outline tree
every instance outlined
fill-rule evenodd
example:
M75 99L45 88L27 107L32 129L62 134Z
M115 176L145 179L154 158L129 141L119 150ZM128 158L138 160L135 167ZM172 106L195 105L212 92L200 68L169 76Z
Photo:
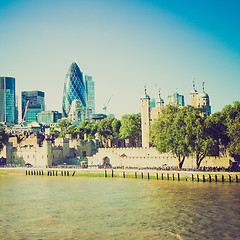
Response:
M56 128L66 128L71 125L70 121L69 121L66 119L59 119L57 122Z
M117 119L114 119L112 122L112 126L113 134L114 138L118 138L119 136L121 124L121 121Z
M150 132L150 138L153 144L160 153L166 153L170 152L173 155L177 157L178 161L178 165L181 170L186 156L190 155L190 151L188 147L189 141L186 137L186 125L185 120L186 110L181 109L174 105L167 105L162 111L162 113L156 121L151 125Z
M107 141L113 137L112 123L114 119L114 118L109 117L111 118L106 118L100 121L98 125L97 132L100 139L100 140L106 144L107 144Z
M141 135L141 115L139 112L138 114L134 114L126 115L122 116L121 120L120 135L121 138L126 139L132 140L133 143L136 147L136 144L140 141Z
M59 131L53 128L51 128L50 133L51 136L52 134L54 138L58 138L60 133Z
M5 131L3 127L0 127L0 152L2 150L4 145L6 145L7 141L8 143L9 137L9 136Z
M240 103L238 100L236 103L235 101L233 105L234 106L230 105L225 106L221 113L221 117L224 125L226 129L227 139L225 143L224 141L225 146L228 148L230 155L234 156L236 155L240 155Z

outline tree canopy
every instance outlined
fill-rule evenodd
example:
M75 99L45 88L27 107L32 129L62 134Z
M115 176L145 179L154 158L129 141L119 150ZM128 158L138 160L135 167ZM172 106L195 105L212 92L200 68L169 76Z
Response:
M0 152L2 150L4 145L6 145L7 141L8 143L9 136L5 131L3 127L0 127Z

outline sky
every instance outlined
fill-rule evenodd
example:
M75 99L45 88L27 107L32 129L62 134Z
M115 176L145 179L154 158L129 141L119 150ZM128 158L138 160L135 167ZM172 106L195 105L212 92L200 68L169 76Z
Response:
M167 104L167 96L171 95L177 91L185 97L185 103L190 105L190 98L189 93L192 88L192 82L195 77L197 91L202 92L202 82L205 82L205 91L209 94L212 113L219 111L226 105L240 100L240 0L203 0L199 1L187 0L161 0L157 1L149 0L30 0L0 0L0 76L10 76L15 77L19 104L21 91L32 90L44 91L47 110L57 110L61 112L64 80L71 63L76 62L83 74L92 76L95 82L96 104L96 113L103 113L103 105L111 98L107 107L107 114L112 113L118 118L125 114L140 113L140 98L143 94L145 82L147 86L147 92L153 99L156 95L156 90L161 88L161 96Z

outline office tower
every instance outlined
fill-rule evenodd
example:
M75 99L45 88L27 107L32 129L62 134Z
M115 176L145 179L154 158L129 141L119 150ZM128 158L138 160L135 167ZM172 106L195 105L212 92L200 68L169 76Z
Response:
M43 111L39 113L38 112L37 119L38 119L38 123L49 124L53 123L57 123L57 120L62 118L62 113L60 113L57 111Z
M179 94L177 91L176 93L175 93L172 95L168 96L168 104L175 104L180 107L183 107L185 105L184 100L184 96Z
M86 89L87 97L87 117L89 118L93 116L91 115L95 113L95 86L94 81L93 81L91 76L86 75L85 78Z
M82 72L80 70L78 66L75 62L73 62L70 67L66 76L64 84L63 97L62 109L63 111L63 117L68 117L70 109L71 109L72 101L76 99L81 101L82 106L86 109L87 104L86 93L86 89L84 84Z
M16 103L15 84L15 78L11 77L0 77L0 122L4 122L10 124L10 123L13 124L17 123L18 118L17 113Z
M30 123L33 122L37 122L37 115L41 112L45 110L45 96L44 92L40 91L23 91L22 94L22 122Z
M85 108L83 106L81 101L77 99L76 99L72 101L71 108L68 115L68 119L72 124L77 126L78 125L83 121L85 120Z

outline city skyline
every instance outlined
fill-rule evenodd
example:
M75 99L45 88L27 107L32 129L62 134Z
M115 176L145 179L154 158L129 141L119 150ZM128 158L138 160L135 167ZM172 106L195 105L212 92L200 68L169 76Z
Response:
M32 1L17 0L13 1L1 1L0 6L1 21L0 26L3 36L0 41L1 65L0 76L13 76L16 80L16 88L19 100L21 91L40 90L44 92L47 110L61 110L63 90L63 86L67 69L72 62L77 62L83 72L93 77L95 83L96 99L96 113L103 113L104 102L112 96L111 100L108 106L108 113L112 113L119 118L124 114L140 112L140 99L144 86L146 82L149 95L154 98L156 89L161 88L161 96L167 104L167 97L177 91L185 97L185 105L190 104L190 92L192 88L192 79L196 77L196 88L201 91L202 82L206 83L205 90L209 94L213 113L220 110L226 105L239 100L240 77L240 37L238 9L240 4L235 1L203 1L196 3L189 1L147 1L117 1L113 3L109 1L42 1L38 3Z

